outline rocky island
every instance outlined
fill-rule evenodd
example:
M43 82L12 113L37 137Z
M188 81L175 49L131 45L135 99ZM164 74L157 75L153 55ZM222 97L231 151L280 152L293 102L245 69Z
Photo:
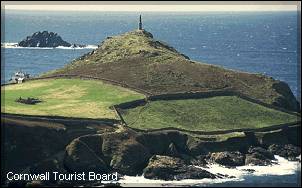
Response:
M34 33L30 36L28 36L24 39L18 43L18 46L23 47L52 47L54 48L59 46L66 47L74 47L72 48L80 47L82 48L86 46L87 45L73 44L72 44L63 40L57 33L45 31L41 32L39 31Z
M82 56L60 69L45 73L38 78L20 85L6 85L5 105L6 113L2 113L1 122L5 128L4 137L5 151L4 172L12 171L17 172L40 173L52 170L62 173L87 172L107 173L117 172L121 175L142 175L146 178L168 180L215 178L233 178L233 174L212 173L207 170L207 165L214 163L229 167L248 165L272 165L276 154L291 160L299 160L301 141L300 105L286 83L260 74L253 74L225 69L221 67L194 61L165 43L154 39L151 33L143 29L140 21L139 29L116 36L109 37L100 44L98 48ZM100 182L73 182L53 180L49 182L35 181L24 181L20 182L4 181L6 185L99 185ZM21 106L13 101L21 88L24 95L32 95L46 102L33 105ZM35 93L30 89L35 87Z

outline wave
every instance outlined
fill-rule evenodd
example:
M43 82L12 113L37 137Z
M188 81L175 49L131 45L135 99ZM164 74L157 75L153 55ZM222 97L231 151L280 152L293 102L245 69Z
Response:
M257 185L257 181L254 179L261 178L262 183L271 183L271 177L276 176L280 176L291 175L295 175L299 171L301 171L301 163L297 161L289 161L279 156L275 155L276 160L274 160L275 164L268 166L249 166L251 165L237 167L233 168L228 168L221 166L217 164L212 164L208 165L208 168L196 166L197 167L208 171L214 174L226 174L231 176L235 176L235 178L209 179L186 179L178 181L174 180L173 181L155 180L147 179L142 176L124 176L119 182L123 186L136 186L140 185L157 186L207 186L215 184L222 184L230 182L243 182L255 185ZM254 172L249 172L248 170L252 170ZM279 182L273 182L277 184ZM290 183L296 183L295 181ZM298 157L301 158L301 155Z
M84 47L67 47L61 46L55 47L58 49L95 49L99 47L95 45L87 45Z
M86 49L95 49L99 47L95 45L87 45L84 47L66 47L62 46L54 47L24 47L18 46L18 43L1 43L1 48L5 48L22 49L49 49L47 50L52 49L67 49L71 50Z

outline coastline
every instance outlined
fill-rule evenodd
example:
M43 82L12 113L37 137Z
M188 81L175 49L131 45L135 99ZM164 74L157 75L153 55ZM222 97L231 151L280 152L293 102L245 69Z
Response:
M139 176L123 176L124 179L118 181L122 187L137 187L144 186L148 185L148 187L174 187L172 186L181 187L189 186L204 187L229 186L267 186L286 186L284 185L292 186L299 185L300 180L298 178L296 182L290 181L296 177L301 178L301 161L290 161L282 157L275 155L276 161L279 164L274 164L270 166L250 166L250 165L232 168L225 167L215 164L209 165L209 168L199 167L200 168L208 170L210 172L216 173L223 172L229 175L235 176L235 178L209 179L186 179L178 181L174 181L154 180L144 178L143 175ZM246 169L252 169L256 172L249 172L244 170ZM299 157L301 158L301 154Z

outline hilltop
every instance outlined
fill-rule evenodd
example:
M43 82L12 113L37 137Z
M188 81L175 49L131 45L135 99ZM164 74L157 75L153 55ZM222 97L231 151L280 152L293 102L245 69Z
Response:
M253 74L225 69L221 67L190 60L187 56L178 52L175 48L171 47L165 43L154 39L152 34L144 30L137 30L114 36L108 37L100 44L98 48L87 54L73 61L61 69L56 70L43 75L48 76L66 74L86 75L118 81L149 92L155 94L197 91L204 91L216 89L230 88L266 103L271 104L294 111L299 111L299 104L286 83L274 79L260 74Z

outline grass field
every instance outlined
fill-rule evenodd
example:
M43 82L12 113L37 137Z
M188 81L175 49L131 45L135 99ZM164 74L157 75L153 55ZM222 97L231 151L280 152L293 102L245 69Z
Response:
M140 106L135 108L129 109L123 112L123 118L130 127L142 129L146 130L150 129L154 129L172 127L180 128L188 130L212 131L219 130L226 130L242 128L259 128L284 123L297 121L299 117L275 110L253 103L247 101L235 96L220 96L218 97L214 97L202 99L173 100L165 101L154 101L149 103L144 106Z
M103 82L95 80L67 79L49 79L45 80L41 80L29 81L22 84L9 85L1 87L1 110L2 112L18 114L35 115L63 116L68 117L91 118L105 118L118 119L118 118L113 110L109 109L110 106L124 102L144 98L144 95L138 93L124 88L103 83ZM20 97L24 98L31 97L41 99L43 102L33 105L23 104L14 101Z

